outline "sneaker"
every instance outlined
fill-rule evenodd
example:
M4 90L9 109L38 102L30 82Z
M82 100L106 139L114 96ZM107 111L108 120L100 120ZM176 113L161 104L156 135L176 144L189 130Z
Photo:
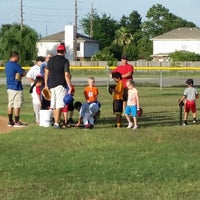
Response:
M128 124L127 129L129 129L133 127L133 123L129 123L129 126Z
M14 125L14 127L25 127L27 125L25 125L21 122L15 122Z
M58 125L60 124L56 125L58 124L54 124L53 128L55 129L59 129L62 128Z
M72 118L69 118L68 121L68 123L72 123L73 125L74 121Z
M184 126L188 125L187 122L183 122L182 126L183 125Z
M136 124L133 128L133 129L137 129L138 127Z
M8 122L8 126L7 124L8 127L14 126L14 122L12 121L13 122Z
M197 120L193 120L193 123L196 124L197 124Z
M84 127L86 129L90 129L90 124L85 124Z

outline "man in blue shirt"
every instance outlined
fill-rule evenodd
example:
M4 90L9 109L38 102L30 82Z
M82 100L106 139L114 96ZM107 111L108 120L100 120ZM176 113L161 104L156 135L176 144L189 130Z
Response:
M23 102L23 88L22 84L21 79L26 74L24 68L23 70L19 64L18 65L19 57L19 53L15 51L12 51L10 54L10 58L5 67L6 77L7 90L8 98L8 117L9 123L8 121L8 126L20 127L24 126L19 120L20 112ZM13 111L15 118L13 122Z

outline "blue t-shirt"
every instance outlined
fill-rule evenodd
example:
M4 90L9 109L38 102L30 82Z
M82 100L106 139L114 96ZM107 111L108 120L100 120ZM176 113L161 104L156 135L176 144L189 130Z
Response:
M43 62L40 66L40 73L44 78L45 68L47 67L47 63L45 62Z
M9 60L6 64L5 68L6 76L7 89L16 90L18 91L23 90L22 83L22 82L15 79L16 72L17 73L18 73L22 75L25 71L25 70L21 68L21 67L18 63L10 61Z

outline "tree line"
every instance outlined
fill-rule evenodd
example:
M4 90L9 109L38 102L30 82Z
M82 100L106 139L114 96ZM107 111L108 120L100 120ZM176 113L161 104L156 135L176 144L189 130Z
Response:
M146 20L142 22L142 18L138 11L134 10L127 16L123 15L122 16L119 21L116 20L109 15L105 14L100 15L95 11L91 19L91 13L86 14L86 16L80 20L80 25L85 35L90 35L91 27L91 21L93 25L92 28L93 38L99 41L100 51L95 54L91 59L94 60L110 61L115 60L119 60L123 53L127 55L131 61L141 59L150 60L151 58L153 45L151 39L156 36L180 27L197 27L194 23L181 18L172 13L166 8L160 4L155 4L147 11ZM20 25L16 23L12 24L2 24L0 31L0 59L6 60L11 50L17 50L20 52L22 64L26 60L30 60L34 59L37 53L36 46L36 42L41 36L32 28L26 25L21 29Z

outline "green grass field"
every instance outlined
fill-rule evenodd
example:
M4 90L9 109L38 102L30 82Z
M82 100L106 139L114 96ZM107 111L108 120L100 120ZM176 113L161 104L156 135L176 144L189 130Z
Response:
M100 94L99 99L102 104L101 111L101 117L93 130L85 130L77 128L69 128L62 130L56 130L51 127L47 128L37 126L32 123L34 121L30 96L28 93L29 88L25 86L25 104L21 114L21 120L28 123L28 127L19 130L16 128L13 132L0 135L0 200L53 200L200 200L200 159L199 155L200 151L200 125L192 125L192 115L189 116L191 121L187 127L183 126L179 126L179 112L177 101L183 93L183 88L176 87L159 89L159 87L150 87L138 86L140 97L140 103L144 111L143 117L138 118L139 124L139 128L135 130L126 129L127 122L124 118L124 128L117 129L112 126L115 124L115 118L112 113L112 96L108 94L106 87L99 87ZM7 96L5 86L0 86L0 115L6 116L7 104ZM77 100L83 101L83 87L76 87L75 98ZM78 116L78 112L74 112L74 119L76 120ZM199 111L200 103L197 99L198 113ZM7 124L0 124L1 127Z

